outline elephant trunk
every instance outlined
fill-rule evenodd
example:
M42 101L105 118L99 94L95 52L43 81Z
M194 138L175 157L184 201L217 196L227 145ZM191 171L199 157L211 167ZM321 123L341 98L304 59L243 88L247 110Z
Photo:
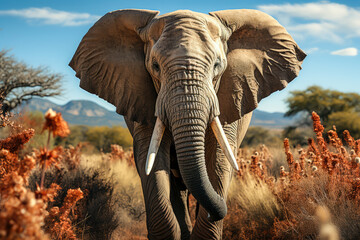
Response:
M225 201L214 189L208 177L205 161L205 131L209 122L213 120L218 114L218 104L216 96L213 91L210 90L208 85L203 81L191 79L192 80L179 80L174 83L173 87L168 93L172 94L168 97L169 101L166 105L166 113L169 126L173 134L179 169L185 184L189 190L197 200L209 213L211 220L215 221L223 219L227 212L227 207Z
M215 192L209 180L205 163L205 148L204 144L205 132L205 127L200 124L195 124L190 121L184 121L183 126L180 126L173 129L173 133L180 172L185 184L190 191L201 205L207 210L213 220L220 220L224 218L227 212L227 207L223 198Z

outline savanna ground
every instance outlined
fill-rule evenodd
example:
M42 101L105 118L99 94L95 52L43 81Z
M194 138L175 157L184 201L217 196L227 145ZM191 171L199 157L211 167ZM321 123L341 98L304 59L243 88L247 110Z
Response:
M33 125L21 118L20 122L3 115L1 121L2 127L0 145L0 239L146 239L145 211L139 178L137 174L131 149L112 144L108 153L97 151L90 143L79 143L75 146L68 145L62 138L69 137L70 129L59 113L50 112L46 114L44 123ZM256 147L240 148L237 159L241 170L234 175L228 200L228 214L224 221L223 239L360 239L360 140L354 140L348 131L342 133L343 139L339 138L334 128L326 133L317 114L313 112L312 116L315 138L309 138L306 146L292 147L292 143L286 138L281 145L268 147L261 143ZM194 220L196 201L190 196L190 211Z

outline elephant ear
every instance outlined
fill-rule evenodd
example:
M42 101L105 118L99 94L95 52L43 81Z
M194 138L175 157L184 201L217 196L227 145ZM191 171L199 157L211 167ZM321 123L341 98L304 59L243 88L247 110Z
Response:
M80 87L91 93L95 94L116 106L117 113L121 114L134 121L142 123L149 123L155 120L154 114L156 97L157 95L150 76L145 67L144 43L139 36L138 32L148 24L159 12L155 11L139 10L121 10L108 13L96 22L85 35L79 45L69 65L74 69L78 78L80 78Z
M275 91L283 89L291 81L297 76L301 68L302 61L307 56L297 45L290 35L287 32L275 19L266 14L256 10L225 10L209 13L221 22L225 33L224 37L228 44L228 50L227 57L228 65L221 79L218 94L220 109L220 119L222 123L230 123L239 119L244 115L254 110L260 101Z

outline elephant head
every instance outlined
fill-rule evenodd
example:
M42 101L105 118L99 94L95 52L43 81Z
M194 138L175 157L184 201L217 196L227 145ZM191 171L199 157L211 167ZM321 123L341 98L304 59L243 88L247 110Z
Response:
M107 14L94 24L82 40L70 64L76 72L76 76L81 79L79 86L115 105L118 113L133 121L144 124L156 124L149 152L149 170L165 127L169 129L173 136L180 172L186 186L214 220L222 219L227 213L226 203L214 190L207 175L204 151L204 138L207 127L211 125L216 132L220 143L231 159L232 152L227 145L226 138L221 137L221 124L232 123L256 108L261 99L284 87L298 75L303 60L306 56L282 26L274 18L255 10L229 10L213 12L209 15L187 11L178 11L159 16L157 11L139 10L119 10Z

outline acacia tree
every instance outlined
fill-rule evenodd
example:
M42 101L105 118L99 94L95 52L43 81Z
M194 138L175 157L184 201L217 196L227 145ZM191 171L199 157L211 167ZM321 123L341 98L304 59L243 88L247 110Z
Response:
M324 89L318 86L312 86L302 91L292 91L290 96L286 101L289 109L285 114L285 116L293 116L298 114L302 114L296 126L311 126L312 122L310 117L312 112L315 111L320 117L326 128L330 129L334 124L340 134L343 130L348 129L353 134L360 137L360 95L356 93L346 93L328 89Z
M42 67L34 68L29 66L24 63L17 61L14 57L9 55L8 51L2 50L0 54L0 102L2 102L2 110L4 113L9 112L21 104L29 100L35 96L42 97L56 96L61 94L60 82L62 78L62 75L55 73L50 73L47 68Z

